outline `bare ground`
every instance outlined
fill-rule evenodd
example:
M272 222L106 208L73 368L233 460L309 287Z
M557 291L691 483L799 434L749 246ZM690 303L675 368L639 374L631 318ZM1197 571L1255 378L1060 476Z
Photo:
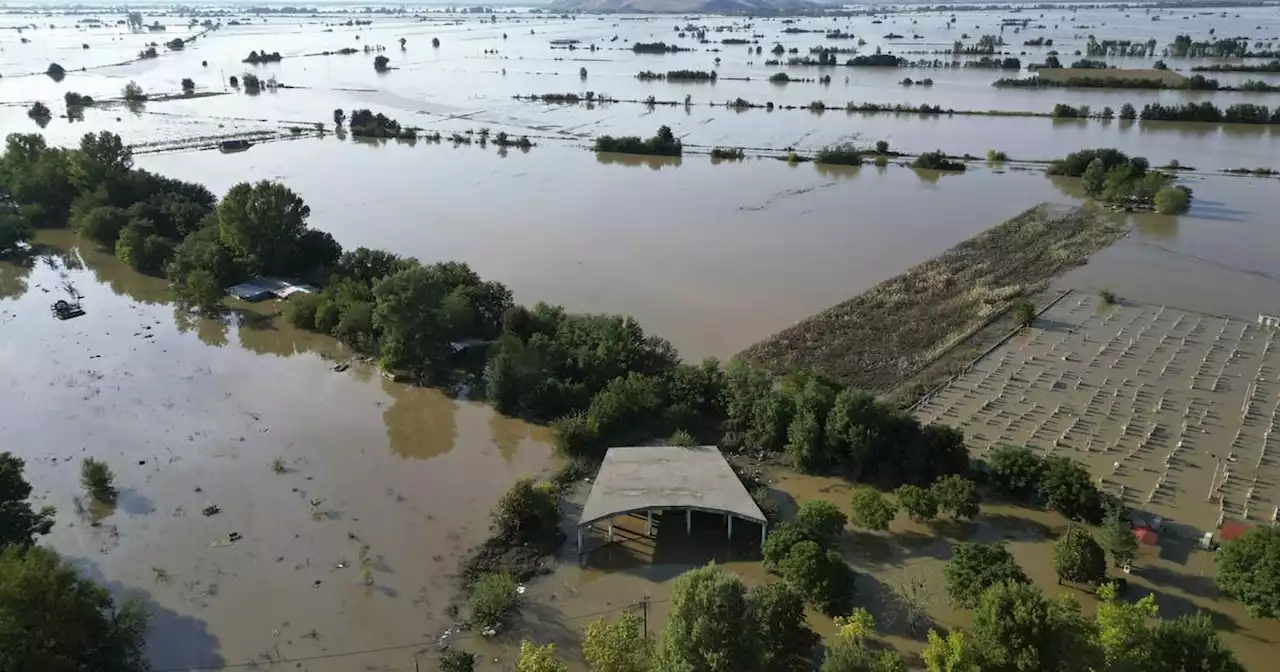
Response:
M946 252L744 350L740 356L776 374L807 368L852 385L880 393L890 392L1006 311L1017 298L1042 289L1048 280L1070 268L1085 263L1089 256L1113 242L1124 230L1114 218L1092 206L1071 207L1042 204L957 245Z

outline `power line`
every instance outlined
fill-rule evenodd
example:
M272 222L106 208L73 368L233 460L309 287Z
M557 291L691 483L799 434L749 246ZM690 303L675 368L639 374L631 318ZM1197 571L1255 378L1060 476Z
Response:
M153 669L152 672L208 672L259 667L265 665L280 665L331 659L433 646L436 641L425 641L374 648L353 650L293 658L285 658L266 661L253 661L207 666L188 666ZM642 603L638 603L557 619L560 623L574 621L636 608ZM473 632L448 637L453 642L472 639L483 636L482 633ZM667 600L645 600L649 604L659 604L671 601Z

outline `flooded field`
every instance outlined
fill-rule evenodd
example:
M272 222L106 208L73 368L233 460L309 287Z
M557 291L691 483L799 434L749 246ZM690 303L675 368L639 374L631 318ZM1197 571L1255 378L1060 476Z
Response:
M241 180L280 179L311 205L310 223L348 247L371 246L429 261L456 259L512 289L518 302L545 300L573 310L630 314L689 358L724 357L903 271L1040 202L1079 203L1079 185L1046 177L1039 165L971 163L963 175L918 171L901 164L844 168L763 158L844 141L981 156L996 148L1016 159L1045 160L1087 147L1115 147L1159 165L1176 158L1196 196L1187 215L1125 215L1128 235L1055 283L1078 291L1026 342L1014 340L989 361L1045 359L1044 384L1068 363L1099 387L1070 392L1082 412L1094 391L1128 376L1125 396L1094 400L1134 416L1130 427L1064 447L1143 505L1193 410L1197 435L1149 506L1180 526L1208 528L1219 509L1205 498L1216 462L1203 451L1236 452L1225 502L1228 517L1241 515L1253 470L1260 474L1250 518L1261 521L1279 501L1260 455L1261 419L1275 410L1274 390L1249 384L1264 359L1257 314L1280 314L1274 178L1222 176L1222 168L1277 166L1278 127L979 116L956 117L711 107L734 98L802 107L813 101L929 104L960 110L1050 111L1057 102L1094 107L1204 101L1280 106L1280 93L992 88L1004 71L978 68L830 68L764 65L775 42L804 56L818 46L854 47L858 40L826 40L837 29L866 40L857 50L950 61L953 42L996 33L1026 66L1056 48L1068 62L1090 37L1170 43L1178 33L1245 36L1265 49L1278 48L1280 17L1273 8L1212 10L1027 10L1028 27L1000 29L1007 12L937 12L795 20L707 17L499 15L224 15L211 33L183 17L143 13L167 30L131 32L105 11L103 27L76 23L95 14L0 13L0 133L41 132L54 144L72 145L83 133L109 129L136 146L138 167L206 185L219 195ZM349 355L333 342L270 318L278 306L242 307L227 321L196 320L168 303L165 281L140 276L65 232L44 232L37 241L51 252L29 265L0 264L0 447L22 454L40 499L61 513L49 543L115 592L140 596L156 611L150 642L154 668L164 671L256 661L264 669L407 670L453 621L444 610L459 588L453 575L462 552L486 536L488 508L516 477L554 468L548 432L435 391L391 384L365 363L333 371ZM653 632L663 623L670 586L680 572L714 558L754 583L767 580L750 543L700 543L661 523L657 543L638 538L594 552L581 566L567 548L550 576L531 583L518 633L558 643L571 658L585 623L649 595ZM890 535L848 534L843 550L860 575L858 601L878 615L895 647L918 651L882 598L895 580L919 572L938 589L931 615L943 626L966 626L968 614L948 610L938 574L953 541L1008 539L1023 568L1048 592L1055 592L1045 539L1066 522L1042 512L993 505L975 525L928 527L897 521ZM1280 630L1215 597L1210 556L1174 540L1142 559L1130 582L1157 593L1164 615L1209 609L1242 663L1263 671ZM366 108L444 135L486 129L530 136L529 151L429 142L366 141L333 132L333 109ZM1047 449L1065 417L1031 435L1053 407L1051 390L1012 390L1036 412L1014 427L991 425L958 390L953 419L980 443L1008 437ZM649 135L665 123L686 143L683 159L591 154L595 135ZM88 455L108 461L122 490L118 508L77 510L78 461ZM770 475L787 506L822 497L848 507L848 483L781 472ZM131 80L153 95L178 94L189 76L197 96L86 108L82 119L63 116L68 91L110 100ZM1123 323L1146 338L1121 362L1132 374L1088 368L1087 349L1111 339ZM252 132L280 137L240 153L158 151L198 138ZM690 101L691 105L554 105L516 101L514 95L590 92L625 100ZM517 636L488 643L468 634L467 646L488 655L482 669L507 669ZM85 297L88 315L66 323L48 315L68 282ZM637 71L717 70L714 84L638 80ZM285 85L251 96L227 83L247 71ZM1163 441L1122 462L1152 421L1166 428ZM705 155L715 145L750 148L748 160L715 163ZM692 51L637 55L629 45L658 40ZM1099 312L1091 294L1104 287L1124 297L1124 306ZM282 61L257 66L241 63L251 50L280 52ZM1105 58L1119 67L1148 68L1158 56ZM43 127L26 115L36 100L56 115ZM1237 423L1240 403L1256 393L1258 415ZM829 82L768 83L777 71ZM1185 385L1207 352L1218 368ZM1225 84L1277 75L1217 73ZM1183 74L1207 59L1168 59ZM43 74L52 61L68 70L61 82ZM902 77L933 79L931 87L899 85ZM694 38L685 24L706 27L708 44ZM376 54L391 58L391 71L374 71ZM829 635L833 625L815 612L814 627ZM179 51L163 43L200 34ZM1165 343L1198 330L1181 349ZM1053 39L1053 46L1022 46L1032 38ZM135 58L154 41L157 58ZM1063 363L1055 345L1081 358Z

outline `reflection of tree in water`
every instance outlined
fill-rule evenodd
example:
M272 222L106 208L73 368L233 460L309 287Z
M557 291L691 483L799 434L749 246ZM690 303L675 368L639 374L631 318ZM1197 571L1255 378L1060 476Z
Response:
M384 380L382 388L394 401L382 414L392 452L401 457L424 459L444 454L451 450L457 437L457 403L436 389L416 387Z
M912 167L911 169L921 181L932 184L936 183L944 177L964 175L964 172L956 171L946 171L927 169L921 169Z
M489 425L491 439L497 446L504 461L510 463L513 459L521 441L529 436L529 425L521 420L505 416L492 410Z
M654 156L605 152L596 152L595 155L598 163L611 165L636 166L646 166L655 171L660 170L665 167L679 167L682 162L682 157L662 156Z
M0 299L17 299L27 292L28 288L27 278L31 273L34 263L33 258L29 256L16 256L0 261Z
M228 335L230 319L226 314L208 317L181 306L175 306L173 313L174 321L179 333L188 333L195 330L200 341L210 346L219 348L227 345L229 341Z
M235 310L228 313L236 324L239 341L242 347L257 354L285 357L321 350L338 348L336 341L324 335L303 331L294 327L280 317L279 311L268 313L257 312L253 310Z
M167 280L143 275L132 269L112 255L89 244L79 244L74 235L68 231L59 233L51 242L50 249L55 251L68 269L86 267L91 270L97 282L110 288L114 294L127 297L141 303L151 305L165 303L170 299Z

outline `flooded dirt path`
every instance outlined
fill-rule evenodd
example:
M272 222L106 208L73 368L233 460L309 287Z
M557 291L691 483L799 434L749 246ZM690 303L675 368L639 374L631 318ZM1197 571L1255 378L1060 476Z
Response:
M187 319L163 302L164 282L138 276L102 253L78 249L72 236L56 232L39 240L66 253L26 268L0 264L0 371L0 446L23 457L40 503L58 507L57 527L48 540L54 548L118 594L141 596L156 612L149 638L153 666L159 670L303 657L432 641L451 621L443 611L458 589L454 576L460 554L487 535L487 511L515 477L550 469L551 453L545 430L496 415L482 404L457 402L434 390L415 389L385 381L366 365L335 373L327 356L340 354L333 342L250 316L229 324ZM120 499L114 510L77 512L79 461L90 456L106 461L115 472ZM417 646L388 652L307 663L308 670L405 669ZM48 304L64 296L64 282L82 292L87 315L61 323L49 314ZM201 515L209 505L221 509L214 515ZM270 467L279 457L283 473Z

